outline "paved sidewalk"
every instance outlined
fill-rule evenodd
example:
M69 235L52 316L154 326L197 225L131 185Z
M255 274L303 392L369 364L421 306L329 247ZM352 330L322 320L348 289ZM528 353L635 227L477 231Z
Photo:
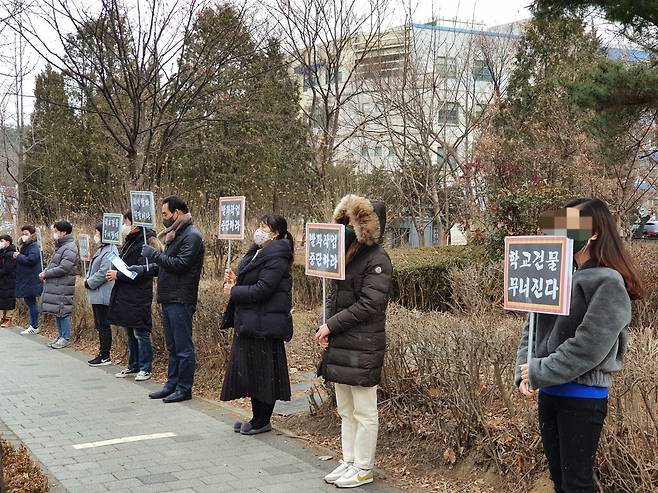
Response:
M54 481L53 491L91 493L102 491L143 493L173 491L196 492L292 492L297 493L336 492L337 488L323 483L322 476L336 465L336 461L322 462L314 454L287 437L273 433L248 438L232 432L233 417L226 410L200 399L180 404L166 404L148 399L147 394L160 385L113 378L117 367L90 368L82 355L70 349L56 351L47 347L45 337L19 335L17 329L0 329L0 434L3 425L31 450L33 455ZM105 445L96 442L155 434L152 439ZM360 488L364 491L381 493L398 491L379 483ZM75 448L76 444L90 448Z

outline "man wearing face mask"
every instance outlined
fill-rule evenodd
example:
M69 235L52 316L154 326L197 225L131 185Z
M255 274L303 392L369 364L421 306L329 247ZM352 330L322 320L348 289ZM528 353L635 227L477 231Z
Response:
M58 332L58 336L48 345L54 349L66 348L70 344L71 330L71 315L73 310L76 278L76 268L78 260L78 250L72 234L72 225L66 221L59 221L53 225L53 239L55 243L55 252L49 264L43 272L39 274L39 278L44 282L44 288L42 296L42 309L44 314L50 314L56 317Z
M39 274L42 269L41 247L37 239L36 230L34 226L30 225L24 225L21 229L21 235L18 246L20 248L13 255L17 262L16 273L16 297L23 299L28 308L30 319L30 326L20 333L26 335L33 335L39 333L39 309L37 303L37 298L41 296L43 288L42 283L39 278Z
M12 326L13 318L13 313L15 309L16 299L15 293L16 283L16 262L13 255L17 250L10 235L0 235L0 309L3 313L2 321L0 323L0 327L8 327Z
M195 368L195 354L192 333L192 321L198 298L198 289L204 258L205 249L201 233L193 224L191 215L185 202L177 196L169 196L162 201L162 212L165 229L157 236L165 245L165 250L162 254L150 245L143 245L141 254L151 262L150 267L158 277L157 299L162 307L164 337L169 355L168 362L168 378L162 390L149 394L151 399L162 399L166 403L180 402L191 399ZM145 272L144 265L130 267L137 273Z
M111 266L110 254L119 254L115 245L101 243L103 224L98 224L95 229L94 242L97 248L89 267L85 281L87 292L88 301L92 306L96 328L99 334L99 354L87 363L91 366L106 366L111 364L110 356L112 341L111 329L108 321L108 307L114 282L106 280L106 275Z

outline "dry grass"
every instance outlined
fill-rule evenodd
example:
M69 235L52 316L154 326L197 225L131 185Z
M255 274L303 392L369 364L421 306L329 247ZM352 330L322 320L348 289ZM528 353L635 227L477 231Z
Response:
M22 445L16 447L4 440L0 438L0 446L2 450L2 466L1 470L4 474L4 485L6 493L47 493L49 490L48 478L42 473L40 469L33 461L26 447Z

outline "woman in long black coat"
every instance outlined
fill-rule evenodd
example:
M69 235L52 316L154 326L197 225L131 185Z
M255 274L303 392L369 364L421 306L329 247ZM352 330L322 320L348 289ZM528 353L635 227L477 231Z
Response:
M0 235L0 309L4 313L0 322L0 327L11 327L13 320L13 313L16 303L16 298L15 294L16 288L16 262L14 255L16 248L10 235Z
M128 350L128 366L114 376L118 378L134 376L136 381L143 381L151 378L153 352L151 338L152 320L153 278L149 272L139 273L135 279L131 279L116 270L110 270L107 274L108 280L116 280L111 294L108 318L110 324L124 327L126 331ZM144 244L144 232L142 228L133 226L132 221L132 214L129 210L124 215L123 231L125 235L125 239L120 251L120 257L128 266L144 264L147 260L141 256L141 251ZM147 228L146 233L147 243L161 252L163 247L153 230Z
M292 305L292 283L291 268L293 260L294 241L288 230L286 219L276 214L268 214L261 219L260 225L254 235L254 243L239 265L237 274L227 269L224 292L229 296L229 304L222 323L222 328L235 327L235 334L220 399L226 401L246 397L251 397L253 417L249 422L235 422L234 431L249 435L266 432L272 429L270 421L277 400L290 401L291 392L284 341L291 341L293 330L291 311Z

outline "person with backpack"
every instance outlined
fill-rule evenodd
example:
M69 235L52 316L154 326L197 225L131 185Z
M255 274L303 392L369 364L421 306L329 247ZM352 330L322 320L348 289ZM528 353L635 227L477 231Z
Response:
M568 202L559 223L544 229L545 234L566 236L572 239L576 270L573 274L569 315L536 314L534 346L529 366L527 362L528 346L528 323L524 328L517 354L515 384L523 395L530 398L538 394L539 426L550 473L556 493L593 493L596 489L593 473L596 452L608 407L608 394L615 373L621 370L628 342L628 327L631 321L631 300L641 299L645 293L641 279L619 236L616 222L605 203L597 198L581 198Z
M354 195L348 195L341 200L334 212L334 222L345 225L345 255L346 269L345 280L332 281L326 303L326 322L316 332L316 340L325 349L318 374L330 382L334 382L338 414L341 418L342 459L336 469L324 477L325 481L340 488L355 488L373 482L373 471L378 432L377 388L383 367L386 344L386 312L391 287L392 269L390 258L381 245L385 230L386 218L385 205L379 201L373 201Z

